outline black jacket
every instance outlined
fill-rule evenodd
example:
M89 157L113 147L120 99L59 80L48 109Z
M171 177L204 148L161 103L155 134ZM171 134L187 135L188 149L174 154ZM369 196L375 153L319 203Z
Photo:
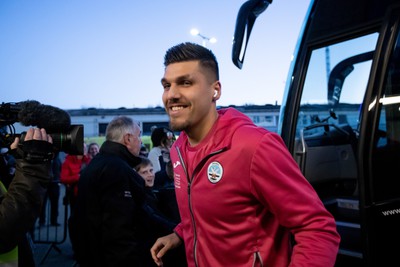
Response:
M39 214L44 196L50 179L50 163L36 164L31 164L19 158L16 166L17 170L13 179L5 195L0 195L0 253L6 252L15 247L18 243L33 226Z
M69 222L71 240L76 257L81 266L133 266L148 267L144 262L149 260L151 256L147 245L149 232L144 230L147 219L145 219L146 194L144 190L144 181L141 176L134 171L133 167L139 163L140 159L134 156L122 145L114 142L106 141L102 146L99 153L90 163L81 175L78 185L78 194L76 206Z
M12 179L7 192L0 190L0 254L10 251L18 245L18 258L19 266L23 267L28 266L35 266L32 252L26 236L28 231L32 229L40 211L50 178L50 161L37 160L33 163L21 158L21 155L14 151L11 152L15 152L16 160L16 170L15 175ZM30 144L33 152L35 152L35 149L42 150L42 141L31 140L24 143ZM45 146L47 152L50 151L51 144Z

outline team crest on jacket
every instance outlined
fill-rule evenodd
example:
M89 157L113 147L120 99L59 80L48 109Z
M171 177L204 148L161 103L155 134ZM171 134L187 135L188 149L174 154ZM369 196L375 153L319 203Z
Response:
M212 183L216 183L220 181L222 177L223 173L223 169L220 163L215 161L209 164L207 171L208 180Z

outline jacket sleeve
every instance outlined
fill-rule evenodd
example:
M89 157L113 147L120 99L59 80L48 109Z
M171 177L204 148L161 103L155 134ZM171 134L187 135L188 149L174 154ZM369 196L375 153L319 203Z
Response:
M270 209L272 213L276 216L280 224L290 230L294 237L295 241L290 266L333 266L336 259L340 239L333 216L326 210L322 202L311 185L305 178L280 137L275 133L267 133L263 138L254 155L252 170L252 189L254 193L261 202Z
M176 223L175 223L166 217L166 216L156 209L152 207L147 202L143 202L142 208L150 220L157 225L163 230L171 233L176 225Z
M2 197L0 205L0 253L6 252L15 247L23 235L33 227L35 221L39 214L50 177L50 173L51 169L50 162L32 164L20 159L16 159L16 173L7 191Z
M183 230L182 223L179 223L174 229L173 231L178 235L181 240L184 240L183 235Z

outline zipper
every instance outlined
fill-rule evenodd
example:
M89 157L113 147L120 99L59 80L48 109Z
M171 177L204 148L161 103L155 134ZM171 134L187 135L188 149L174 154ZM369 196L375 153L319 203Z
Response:
M196 223L194 218L194 214L192 205L191 194L191 186L194 179L196 175L199 171L204 165L207 160L211 157L217 154L221 153L228 149L224 148L220 149L209 154L202 159L199 164L195 167L191 178L190 178L184 161L180 151L178 147L176 147L177 153L185 173L186 178L188 183L188 188L187 188L189 207L190 214L194 236L193 247L193 253L195 264L196 267L198 267L197 252L196 254L197 248L197 236Z

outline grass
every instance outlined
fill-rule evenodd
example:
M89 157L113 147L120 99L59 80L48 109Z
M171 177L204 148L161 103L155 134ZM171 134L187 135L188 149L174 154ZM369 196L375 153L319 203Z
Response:
M105 136L99 136L97 137L86 137L84 138L84 142L88 145L91 143L95 142L96 143L100 145L98 146L101 146L105 140ZM147 136L142 136L142 142L148 149L149 151L152 147L152 144L150 136L145 135Z

